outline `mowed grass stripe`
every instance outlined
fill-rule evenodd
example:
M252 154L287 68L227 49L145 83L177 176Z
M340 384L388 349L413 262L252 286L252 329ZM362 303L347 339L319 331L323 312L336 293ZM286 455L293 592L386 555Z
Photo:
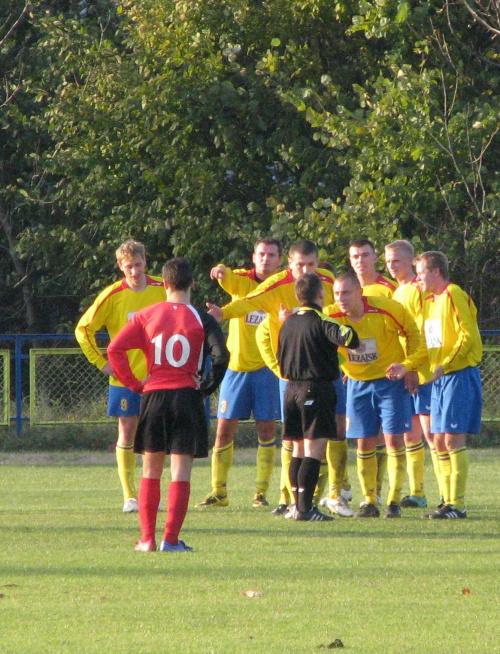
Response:
M2 613L1 653L41 652L235 654L302 654L319 651L340 638L348 654L499 652L500 483L498 477L500 450L472 450L467 521L425 521L420 510L405 510L401 520L336 519L333 523L299 523L270 516L269 509L253 509L254 451L238 451L229 482L231 506L221 509L195 509L193 505L209 491L210 470L207 461L194 464L191 503L182 537L197 550L191 554L139 554L132 550L139 533L137 516L121 514L121 497L115 466L107 459L105 465L63 465L64 453L56 465L4 465L0 471L0 609ZM427 495L432 504L437 500L431 466L427 466ZM350 470L357 504L360 499L352 452ZM278 500L276 471L269 494L270 502ZM250 598L241 593L252 589L261 594ZM165 515L164 511L159 515L158 538Z

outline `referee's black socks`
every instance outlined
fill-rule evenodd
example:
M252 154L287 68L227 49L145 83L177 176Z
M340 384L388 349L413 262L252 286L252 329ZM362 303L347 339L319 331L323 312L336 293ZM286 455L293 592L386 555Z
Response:
M291 489L294 499L294 501L298 509L298 486L299 488L298 474L303 462L304 458L294 457L292 456L290 463L289 470L289 477Z
M300 513L307 513L312 507L312 502L316 486L318 481L321 464L320 460L310 457L305 457L303 460L298 472L298 500L297 507Z

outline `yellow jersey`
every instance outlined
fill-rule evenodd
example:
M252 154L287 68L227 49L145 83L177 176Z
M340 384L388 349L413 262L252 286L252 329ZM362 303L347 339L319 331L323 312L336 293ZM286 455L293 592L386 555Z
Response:
M482 343L477 321L477 310L470 296L457 285L449 283L440 294L425 294L423 308L423 328L432 372L441 365L445 374L478 365L482 358Z
M419 330L414 320L401 304L392 299L380 297L363 297L364 314L360 321L353 321L334 304L325 307L323 312L342 324L352 326L356 331L361 342L359 347L354 350L339 347L339 352L346 358L341 367L346 376L359 381L367 381L384 378L388 367L393 363L402 363L408 371L417 371L425 362L427 357L425 346L421 338ZM405 338L406 348L401 343L400 336Z
M379 273L374 283L362 287L362 293L364 296L381 297L391 298L393 294L396 289L396 285L394 282L380 274Z
M423 337L423 293L416 278L411 281L403 285L397 287L392 297L396 301L404 306L414 320ZM432 376L428 360L425 365L419 370L419 383L422 384Z
M291 311L296 310L301 306L295 295L295 280L290 269L276 273L261 283L254 291L243 298L234 301L222 307L223 320L237 318L243 316L253 311L264 311L269 317L269 337L271 341L271 347L276 353L278 346L278 337L281 326L279 319L280 304ZM322 281L325 294L325 303L333 303L333 288L334 276L330 271L318 268L316 272Z
M132 291L124 279L108 286L99 294L94 302L80 319L75 330L75 336L83 352L89 361L100 370L106 365L107 361L100 351L96 341L95 334L104 327L112 339L133 316L139 309L166 300L166 293L162 278L146 276L147 286L143 291ZM141 380L146 377L147 371L145 356L141 350L129 350L128 355L131 368L136 378ZM110 384L116 386L123 386L119 381L110 376Z
M277 358L277 353L275 347L277 345L277 341L274 343L271 338L269 315L266 315L266 317L259 325L256 331L256 340L259 351L265 364L277 377L281 378L281 374Z
M256 342L256 332L257 328L267 315L263 310L255 309L243 316L229 321L227 345L230 355L229 368L236 372L250 372L260 369L265 365ZM225 277L218 280L221 287L230 294L233 301L245 297L255 289L260 284L256 277L255 269L250 270L244 269L231 269L222 264L217 265L225 269Z

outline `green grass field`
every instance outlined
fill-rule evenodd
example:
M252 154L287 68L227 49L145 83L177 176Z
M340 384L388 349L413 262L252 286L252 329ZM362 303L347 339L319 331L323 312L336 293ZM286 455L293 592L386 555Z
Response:
M406 510L401 520L336 519L333 523L302 523L271 517L268 510L251 508L254 468L251 451L238 451L230 480L231 506L223 509L194 509L209 489L209 461L195 464L191 503L182 536L196 551L190 554L135 553L132 547L139 534L137 515L123 515L116 469L109 454L87 456L80 454L0 455L0 598L1 626L0 651L4 654L66 653L305 654L329 649L339 638L347 654L492 654L500 651L500 450L471 450L467 521L432 521L423 519L421 511ZM430 465L427 469L427 496L434 502L437 496ZM276 471L268 498L277 502L278 475ZM359 490L351 452L351 477L359 503ZM250 589L260 595L250 598L241 593Z

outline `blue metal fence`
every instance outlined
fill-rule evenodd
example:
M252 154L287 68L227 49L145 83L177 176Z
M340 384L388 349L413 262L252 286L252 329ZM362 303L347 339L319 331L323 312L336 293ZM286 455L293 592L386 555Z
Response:
M23 424L30 419L23 416L23 388L27 380L27 374L23 369L23 362L28 362L30 358L29 350L35 342L38 345L41 341L50 342L54 348L58 342L67 344L68 348L77 346L76 340L73 334L8 334L6 335L0 335L0 343L4 342L10 344L11 358L13 362L14 378L14 387L15 411L13 416L11 416L11 423L16 425L16 431L19 436L22 432ZM483 338L500 338L500 330L482 330L481 334ZM96 335L98 339L104 346L109 339L106 331Z
M14 334L12 335L0 335L0 343L6 342L14 345L11 355L11 359L14 363L14 385L15 413L11 418L11 423L15 424L18 436L22 433L23 423L29 421L29 418L23 416L23 388L26 377L23 370L23 362L28 362L30 357L29 350L32 346L32 344L47 341L52 343L59 342L68 343L73 347L78 346L74 334ZM102 340L103 345L110 339L105 331L96 335L98 342Z

